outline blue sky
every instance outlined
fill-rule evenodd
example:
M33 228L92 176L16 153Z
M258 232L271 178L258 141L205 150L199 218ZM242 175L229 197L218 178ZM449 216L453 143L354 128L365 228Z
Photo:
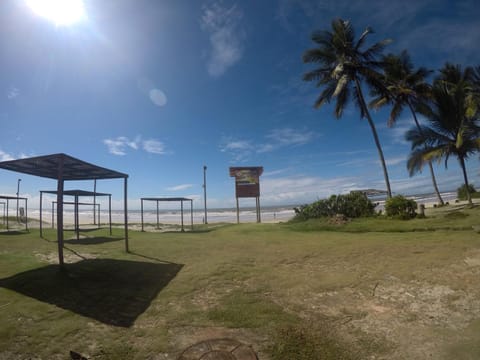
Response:
M82 21L70 26L57 25L34 13L23 0L1 0L0 5L0 160L63 152L86 161L129 174L129 197L132 208L138 207L138 198L146 196L185 196L194 198L196 207L203 207L203 165L207 165L208 207L230 207L234 205L234 182L228 171L229 166L264 166L265 172L261 179L262 205L306 203L336 193L365 188L385 189L383 176L369 126L352 106L341 119L335 121L331 105L315 111L312 104L319 90L300 79L311 67L302 63L302 52L314 46L309 37L313 30L330 29L331 20L336 17L350 18L358 34L368 25L376 31L370 38L371 43L386 38L394 40L386 52L409 50L416 65L437 69L447 61L468 65L480 65L480 3L476 0L451 1L437 0L372 0L189 1L185 0L84 0L86 15ZM381 111L373 114L384 150L393 190L397 194L432 192L428 171L410 178L405 165L410 146L403 140L404 133L412 124L406 111L394 128L386 128L387 112ZM18 178L22 178L20 194L31 197L35 208L38 191L56 188L54 181L0 171L0 194L15 194ZM441 191L456 189L462 182L461 171L452 157L445 171L443 162L435 166ZM122 181L98 181L97 191L112 193L121 204ZM467 165L471 182L480 186L479 160L477 155ZM66 188L93 189L93 182L66 183Z

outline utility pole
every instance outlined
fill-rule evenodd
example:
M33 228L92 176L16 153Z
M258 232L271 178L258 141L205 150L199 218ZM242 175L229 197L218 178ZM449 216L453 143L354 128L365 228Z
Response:
M16 213L17 223L19 220L19 195L20 185L21 179L18 179L17 184L17 194L16 192L17 200L16 198L17 202L17 208Z
M204 180L203 184L204 194L204 223L207 224L208 224L207 217L207 206L206 189L206 174L207 166L204 165L203 168L203 172Z

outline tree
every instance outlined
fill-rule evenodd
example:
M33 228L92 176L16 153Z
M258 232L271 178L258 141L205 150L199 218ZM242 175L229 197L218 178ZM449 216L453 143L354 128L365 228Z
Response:
M346 106L352 97L356 105L359 109L361 118L366 118L371 129L375 144L377 148L384 175L388 197L392 197L388 174L383 153L376 128L369 112L362 89L362 84L377 87L383 87L378 70L381 66L377 59L390 40L384 40L364 49L367 36L373 32L371 28L367 27L357 41L351 22L341 19L334 19L332 23L332 31L318 31L313 33L312 39L319 47L307 50L303 55L303 62L319 64L318 68L304 74L303 81L316 81L316 86L323 89L314 105L316 109L335 99L336 103L334 112L337 119L341 117Z
M410 129L406 135L406 139L412 143L412 151L409 156L407 167L411 176L420 170L427 161L445 159L445 168L451 155L457 157L462 171L467 194L468 203L472 204L470 193L468 192L469 186L465 162L468 157L480 150L480 137L479 114L477 107L472 100L471 68L462 71L460 66L446 64L440 72L440 76L435 80L432 90L432 97L430 105L421 108L421 112L429 121L428 125Z
M418 130L422 132L415 111L416 107L427 101L431 91L431 86L426 82L426 78L433 72L423 67L415 69L408 52L404 50L399 55L389 54L382 59L384 88L377 87L372 90L375 97L369 105L376 109L388 104L392 106L388 122L389 127L394 125L405 107L409 109ZM431 161L428 164L434 189L440 204L445 204L439 191Z

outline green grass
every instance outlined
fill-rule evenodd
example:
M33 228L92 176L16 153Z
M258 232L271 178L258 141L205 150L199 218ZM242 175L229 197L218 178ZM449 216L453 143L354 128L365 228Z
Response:
M451 210L455 207L446 207L427 214L427 218L405 221L376 218L359 220L340 226L332 226L320 221L280 224L213 224L192 232L149 233L130 232L130 253L124 253L123 229L115 229L112 237L104 230L89 231L81 241L69 240L74 234L66 231L65 257L70 262L63 272L54 264L57 258L56 232L46 228L44 239L39 238L38 231L0 233L0 359L66 359L70 350L98 359L154 359L164 352L173 359L186 347L206 336L238 336L251 344L263 359L357 359L386 356L409 350L361 325L372 318L371 304L404 311L408 303L393 303L381 298L391 284L398 284L408 293L415 284L428 284L441 289L447 287L456 294L450 294L452 310L474 318L468 307L458 310L455 305L478 288L473 267L465 270L465 259L480 252L480 235L471 227L480 225L480 209ZM449 339L437 347L440 353L466 359L479 357L478 322L459 326L454 331L434 324L424 324L412 329L421 313L405 314L405 337L420 330Z

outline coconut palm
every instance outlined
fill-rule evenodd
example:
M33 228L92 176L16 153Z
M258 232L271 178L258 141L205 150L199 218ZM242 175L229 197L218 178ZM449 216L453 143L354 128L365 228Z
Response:
M373 94L375 97L369 105L376 109L388 104L392 106L388 122L389 127L394 125L405 107L409 109L418 130L421 131L415 108L419 105L426 102L429 96L431 86L426 82L426 78L433 72L423 67L415 69L408 52L404 50L399 55L389 54L383 58L382 64L383 70L383 80L386 88L373 88ZM439 191L431 161L428 164L434 189L440 204L443 205L444 203Z
M384 175L387 191L387 196L391 198L391 189L384 157L377 131L368 109L362 89L362 83L371 86L382 86L378 70L380 65L377 59L390 40L383 40L365 49L365 43L368 35L373 32L371 28L366 28L356 41L354 30L350 22L342 19L334 19L332 23L332 31L318 31L313 33L312 39L319 47L307 50L303 55L303 62L318 64L318 68L304 74L303 81L316 81L316 86L323 89L314 105L316 109L335 99L336 103L334 112L337 119L341 117L346 106L352 98L359 109L361 118L366 118L371 129L375 144L377 148Z
M462 170L468 201L472 205L471 195L468 191L469 187L465 161L469 157L480 150L480 137L479 114L478 110L471 102L471 90L470 73L471 69L461 70L460 66L452 66L448 64L440 71L440 77L435 80L432 90L432 97L429 106L422 107L421 112L428 120L429 124L425 126L420 126L420 130L416 127L409 130L406 135L406 139L412 143L412 151L406 164L411 176L420 170L427 161L444 159L446 168L450 156L456 156Z

